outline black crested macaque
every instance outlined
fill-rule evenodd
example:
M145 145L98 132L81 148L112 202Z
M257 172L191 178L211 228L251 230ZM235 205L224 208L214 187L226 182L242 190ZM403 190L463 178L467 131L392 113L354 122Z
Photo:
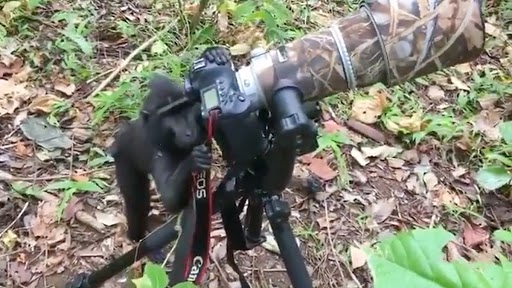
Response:
M192 179L191 174L192 170L208 169L211 161L211 156L204 145L200 145L205 138L198 118L199 108L198 104L188 104L166 115L157 115L157 109L181 98L183 94L177 83L162 75L156 74L149 84L149 93L144 102L142 112L139 118L124 125L117 134L113 146L112 155L114 159L116 177L124 202L128 228L128 237L134 241L140 241L147 233L148 215L150 211L149 174L153 177L156 187L164 206L168 212L174 214L179 212L187 203L187 191ZM190 154L194 163L188 163L185 171L180 169L181 173L174 173L179 164L186 160Z
M148 215L150 211L149 174L153 177L156 187L164 206L169 213L176 214L185 208L191 197L189 192L193 180L192 173L211 168L212 155L203 143L206 139L205 125L201 123L200 114L200 103L190 102L164 113L157 113L161 108L176 101L183 100L185 92L182 85L161 74L155 74L148 84L149 92L143 103L140 117L124 125L116 135L111 151L114 161L117 180L125 205L125 213L127 220L129 240L138 241L144 238L148 229ZM221 65L230 61L230 55L227 49L220 47L213 47L205 50L202 55L207 61L214 62Z

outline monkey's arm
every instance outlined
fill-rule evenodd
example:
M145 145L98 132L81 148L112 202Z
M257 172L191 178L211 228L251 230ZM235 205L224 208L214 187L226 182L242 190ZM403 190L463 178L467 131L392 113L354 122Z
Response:
M201 145L195 147L188 156L172 155L166 152L158 152L154 159L152 170L152 175L164 206L168 212L174 214L179 212L185 208L190 197L190 186L192 183L192 172L196 172L202 170L209 169L212 161L212 156L206 146Z

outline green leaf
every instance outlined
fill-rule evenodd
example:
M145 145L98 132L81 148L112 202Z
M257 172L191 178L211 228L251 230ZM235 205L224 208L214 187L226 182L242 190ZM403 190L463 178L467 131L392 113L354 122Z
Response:
M507 144L511 144L512 142L512 121L506 121L508 122L504 122L498 125L499 131L504 140Z
M152 283L148 276L144 274L141 278L133 279L131 280L137 288L157 288L152 286Z
M162 54L167 51L167 45L162 41L158 40L152 45L151 50L151 54L155 55Z
M489 190L494 190L499 188L509 183L512 178L512 175L504 168L500 166L488 166L486 167L480 168L475 178L478 184L482 187Z
M368 261L374 283L374 288L394 288L399 287L432 288L504 288L509 287L509 283L512 279L508 266L504 267L487 263L469 263L464 260L452 263L444 261L442 249L454 236L443 229L437 229L417 229L407 232L403 232L378 244L376 251L370 253Z
M44 188L44 190L56 190L69 189L73 187L74 186L72 181L70 180L65 180L63 181L62 181L51 183Z
M191 282L181 282L183 283L179 283L174 286L171 287L173 288L197 288L197 286Z
M241 20L249 15L253 12L255 8L255 3L254 5L253 1L246 1L239 5L238 4L233 14L234 18L238 21Z
M98 185L93 182L87 181L88 182L77 181L76 183L75 181L73 186L78 190L88 192L102 192L102 190Z
M166 288L169 281L167 275L164 269L159 265L149 262L145 265L144 271L144 275L148 277L151 281L152 287L155 288Z
M93 54L93 48L91 44L83 36L79 34L75 31L70 29L65 29L67 30L62 30L61 33L71 40L79 47L82 52L88 56L94 55Z
M512 230L497 230L493 232L493 237L497 240L509 243L512 243Z

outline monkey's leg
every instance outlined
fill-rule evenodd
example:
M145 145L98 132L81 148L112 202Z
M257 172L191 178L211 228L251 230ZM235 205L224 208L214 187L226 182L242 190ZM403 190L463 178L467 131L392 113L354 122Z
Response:
M149 179L147 173L142 173L134 167L132 161L121 155L114 159L117 180L124 202L128 228L128 236L131 241L139 241L145 236L147 229L148 214L150 210Z

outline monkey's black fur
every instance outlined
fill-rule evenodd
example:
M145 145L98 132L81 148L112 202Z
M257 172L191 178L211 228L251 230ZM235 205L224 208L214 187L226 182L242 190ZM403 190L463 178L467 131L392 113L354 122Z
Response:
M160 74L155 74L149 83L149 92L142 106L140 117L122 127L116 136L111 151L114 161L117 180L121 193L124 199L128 228L128 237L134 241L139 241L146 235L150 206L149 183L149 173L153 177L158 192L166 210L170 213L175 214L182 210L188 203L192 181L192 172L209 169L212 161L212 155L204 144L206 132L200 118L200 104L192 102L182 105L178 108L162 113L157 113L161 108L177 101L183 100L185 92L183 86ZM207 61L214 62L219 65L224 65L230 61L231 56L229 50L222 47L210 47L205 50L201 56Z
M139 241L144 237L147 231L148 214L150 210L149 179L149 173L153 178L162 201L167 211L173 214L177 213L185 207L189 198L188 192L192 179L191 172L209 168L211 161L211 155L204 145L200 145L205 139L205 132L200 122L199 117L200 108L199 104L192 104L182 107L178 110L162 115L156 113L157 109L183 97L183 91L179 84L162 75L156 74L149 84L149 93L143 104L141 117L124 125L117 134L111 151L114 159L115 169L118 184L125 203L125 213L128 223L128 237L134 241ZM181 163L185 163L181 169L176 170Z

